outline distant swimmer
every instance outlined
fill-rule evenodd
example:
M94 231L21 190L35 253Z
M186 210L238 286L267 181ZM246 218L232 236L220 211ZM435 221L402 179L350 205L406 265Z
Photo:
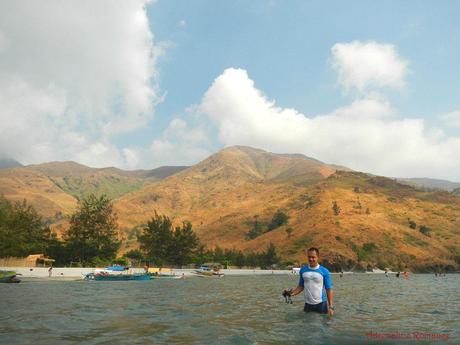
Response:
M389 271L385 270L385 275L388 279L389 275L388 272Z
M409 276L409 273L406 271L404 271L403 276L406 280Z
M314 247L307 249L308 260L309 264L302 267L299 273L300 276L298 286L293 289L283 291L283 295L285 298L294 296L304 291L304 298L305 302L304 309L305 312L316 312L326 314L333 315L334 311L332 283L329 271L324 267L318 264L319 250Z
M398 271L396 275L397 278L401 277L400 276L400 272Z
M340 273L340 278L342 278L344 273L342 270Z

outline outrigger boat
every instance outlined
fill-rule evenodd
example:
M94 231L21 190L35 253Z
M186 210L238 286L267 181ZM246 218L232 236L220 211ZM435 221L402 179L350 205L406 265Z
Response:
M115 265L111 266L101 269L97 268L93 273L89 273L84 275L84 279L88 281L144 281L152 279L148 274L138 273L132 273L128 272L128 268L124 266Z
M142 281L151 280L150 276L146 274L115 274L93 273L89 273L85 275L84 279L88 281L94 280L95 281Z
M8 271L0 270L0 283L18 283L21 281L18 277L17 279L17 273L14 271Z
M197 276L202 277L217 277L219 278L224 276L224 273L220 272L219 268L214 266L212 270L209 266L203 265L198 269L193 273Z

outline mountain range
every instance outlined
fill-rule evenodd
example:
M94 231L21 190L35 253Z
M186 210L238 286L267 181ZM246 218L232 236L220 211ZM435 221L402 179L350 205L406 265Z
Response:
M15 160L10 158L0 158L0 169L5 169L19 167L23 166L22 164Z
M429 190L444 190L450 192L452 192L456 190L460 190L460 183L437 179L425 178L397 178L397 181L403 184L406 184L414 186L418 188L423 188Z
M283 259L300 262L305 261L303 250L310 246L320 246L322 258L343 268L352 269L369 265L397 269L409 268L423 270L439 267L458 269L460 261L460 197L445 191L432 191L401 183L396 179L376 176L321 162L315 159L295 154L276 154L245 146L234 146L222 150L191 167L164 167L152 170L125 171L114 168L94 169L72 162L55 162L0 170L0 193L12 200L26 199L47 219L58 234L67 228L69 215L75 210L78 200L91 193L106 194L114 201L124 245L122 251L136 247L136 236L155 212L169 216L177 225L186 220L192 222L194 230L206 246L261 251L273 242ZM289 221L274 228L269 226L278 211L287 215ZM248 233L256 227L259 231L256 237L249 237Z

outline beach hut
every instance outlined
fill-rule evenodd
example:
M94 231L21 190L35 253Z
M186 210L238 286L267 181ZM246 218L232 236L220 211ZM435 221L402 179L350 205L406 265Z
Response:
M52 264L55 260L45 256L44 254L33 254L26 257L16 257L0 258L0 267L47 267L52 266Z
M52 266L53 262L55 262L55 260L47 257L46 258L44 254L34 254L27 256L25 259L26 263L26 267L47 267Z

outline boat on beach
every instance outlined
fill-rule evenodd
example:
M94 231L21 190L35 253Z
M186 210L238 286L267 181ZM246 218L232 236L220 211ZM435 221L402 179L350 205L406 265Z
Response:
M17 273L14 271L7 271L1 270L0 273L0 283L18 283L21 281L18 277L17 279Z
M183 275L177 275L174 273L172 269L168 268L148 267L146 267L146 274L148 274L153 279L182 279L186 277L182 274Z
M378 268L374 268L370 271L367 271L364 273L369 274L394 274L397 273L390 270L383 270Z

